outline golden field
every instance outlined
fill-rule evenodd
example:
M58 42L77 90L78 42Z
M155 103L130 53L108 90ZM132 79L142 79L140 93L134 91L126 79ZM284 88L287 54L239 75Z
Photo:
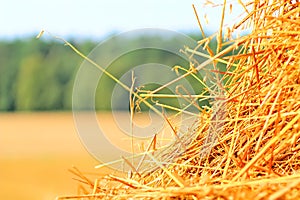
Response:
M74 175L67 171L74 165L84 172L90 172L100 174L108 171L103 169L99 170L94 169L95 165L100 163L89 154L81 143L77 135L72 113L14 113L6 114L2 113L0 116L0 180L0 199L4 199L8 200L13 199L35 200L36 199L55 199L56 196L77 193L78 182L72 179Z

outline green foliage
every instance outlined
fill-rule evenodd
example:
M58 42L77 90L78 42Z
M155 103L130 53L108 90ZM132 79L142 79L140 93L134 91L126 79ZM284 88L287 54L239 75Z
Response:
M84 60L69 48L57 41L39 40L27 38L27 39L8 41L0 41L0 111L22 111L45 110L70 110L72 107L72 93L73 85L77 71ZM114 60L108 67L108 71L119 79L125 72L129 72L131 68L147 63L157 63L172 67L176 65L180 65L189 70L189 63L185 60L169 52L165 52L152 49L131 51ZM95 97L96 109L101 110L107 110L111 108L110 98L116 83L106 76L102 76L99 82ZM70 41L76 47L87 56L98 43L86 40L79 41L74 40ZM199 93L204 89L198 81L193 78L187 78L197 93ZM117 43L109 46L104 52L105 56L113 55L117 48L122 44ZM138 37L129 39L132 46L145 41L143 37ZM173 38L168 38L169 41L165 38L153 38L156 42L170 42ZM169 103L175 106L179 103L174 99L168 102L158 100L162 103ZM145 73L146 77L156 76L157 71ZM118 109L129 109L126 105ZM116 99L121 103L123 99ZM170 91L161 91L163 92L170 93Z
M185 60L169 52L153 49L145 49L141 50L136 50L123 55L117 59L113 62L111 64L107 69L110 73L114 75L119 79L125 72L130 72L132 68L139 66L146 63L153 63L153 65L160 64L170 67L170 68L176 65L189 66L189 63ZM115 84L108 76L103 76L99 82L98 87L96 94L96 108L101 110L106 109L111 109L111 102L109 97L110 97L115 86ZM139 76L135 78L140 79L145 79L146 77L151 80L155 80L155 78L159 72L156 70L148 71ZM118 109L124 110L128 109L128 106L124 105ZM122 104L122 99L120 99L120 104ZM147 87L142 89L147 90ZM155 89L154 87L150 90ZM128 85L129 87L132 85Z
M3 41L0 44L0 111L16 111L22 110L26 111L33 110L54 110L71 109L71 94L74 77L82 59L77 56L70 50L65 48L63 44L59 43L33 39L23 39L25 40Z

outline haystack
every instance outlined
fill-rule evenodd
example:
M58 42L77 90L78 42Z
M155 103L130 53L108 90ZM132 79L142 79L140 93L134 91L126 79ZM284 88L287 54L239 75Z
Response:
M134 173L129 177L121 177L109 175L96 181L87 180L83 175L78 175L92 188L85 193L67 197L63 197L59 199L96 199L100 198L115 199L277 199L293 199L300 198L300 20L300 1L280 0L256 0L246 3L238 2L244 9L246 16L233 26L227 29L226 38L222 37L225 30L221 29L218 34L205 38L199 42L199 48L205 48L212 62L215 66L220 62L226 63L226 71L222 71L216 68L213 72L220 75L220 81L225 83L217 88L222 89L222 94L210 109L203 109L200 114L198 128L190 133L188 138L183 136L179 139L186 145L183 151L173 157L172 163L166 165L157 161L155 170L142 173ZM251 27L251 32L246 35L238 37L234 34L236 30ZM216 52L210 49L208 44L214 37L218 40L218 48ZM186 48L185 52L191 56L197 55L197 49ZM234 50L239 53L230 56L225 55ZM150 154L154 161L161 159Z

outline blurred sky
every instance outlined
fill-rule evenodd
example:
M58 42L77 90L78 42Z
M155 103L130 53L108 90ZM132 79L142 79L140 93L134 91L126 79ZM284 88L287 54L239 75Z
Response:
M130 0L126 1L118 0L54 0L49 1L33 0L22 1L12 0L6 0L1 2L0 21L0 38L8 38L21 37L36 34L43 28L55 35L64 36L102 37L112 33L147 27L156 28L163 28L185 32L199 31L196 19L191 5L194 3L204 24L204 13L208 14L210 21L209 25L204 25L211 30L216 30L221 16L221 8L213 9L203 8L204 0L195 1L191 0L173 1L175 0ZM239 9L237 5L235 8Z

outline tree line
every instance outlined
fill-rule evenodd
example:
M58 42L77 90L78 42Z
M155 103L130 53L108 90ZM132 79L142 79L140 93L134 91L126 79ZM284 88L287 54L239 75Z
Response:
M72 91L77 71L84 60L68 47L59 41L50 39L37 40L35 37L6 41L4 40L0 41L0 111L31 111L54 110L68 110L72 109ZM189 62L169 52L158 51L154 49L148 49L141 51L133 51L121 56L110 64L108 71L119 79L122 75L133 67L146 63L153 63L157 62L171 67L179 65L189 69ZM97 110L107 110L111 109L111 104L110 97L115 86L115 82L105 75L99 81L96 93L95 102ZM99 42L88 40L79 40L71 39L69 42L79 49L83 54L87 55L97 46ZM104 50L108 57L116 51L121 44L112 44ZM127 38L131 42L126 41L127 46L129 44L133 46L137 43L145 39L141 36L137 36L133 38ZM192 79L190 80L195 90L200 92L204 88ZM161 43L168 42L166 38L159 38L155 37L154 40L160 40ZM146 76L155 76L157 71L147 72ZM121 106L119 109L128 109L128 107ZM166 90L162 93L171 93ZM120 99L116 101L122 101L121 97ZM149 86L150 89L154 86Z

